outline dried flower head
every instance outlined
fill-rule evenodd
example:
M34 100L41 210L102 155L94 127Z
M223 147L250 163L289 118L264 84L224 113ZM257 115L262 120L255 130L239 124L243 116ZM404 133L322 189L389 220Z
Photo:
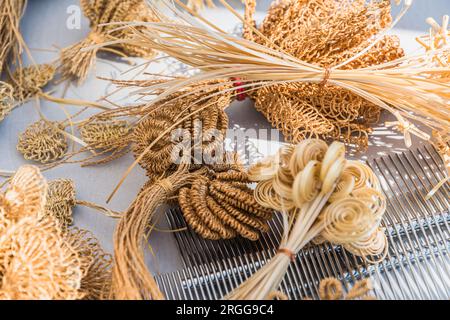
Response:
M4 82L0 82L0 122L2 122L11 111L12 111L14 102L13 94L13 90L12 86Z
M17 146L17 150L23 154L25 159L45 163L53 162L64 157L66 153L68 146L67 140L59 123L55 122L51 122L44 120L39 120L28 127L24 132L20 134Z
M48 84L53 78L55 74L55 66L48 64L42 64L40 65L34 65L24 68L20 68L16 69L12 76L12 84L14 88L14 98L18 101L23 101L37 95L42 92L42 88Z

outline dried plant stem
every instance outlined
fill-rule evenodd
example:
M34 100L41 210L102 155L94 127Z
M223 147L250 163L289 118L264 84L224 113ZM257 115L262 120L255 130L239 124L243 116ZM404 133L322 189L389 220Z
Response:
M118 299L130 299L134 300L149 299L154 299L159 300L164 298L153 277L147 268L144 257L144 240L148 226L157 208L162 204L181 187L189 183L199 175L202 174L203 170L193 173L189 173L186 168L181 167L177 172L170 176L153 184L146 185L131 206L124 214L119 221L114 236L114 245L115 263L113 269L113 273L111 293L111 298Z

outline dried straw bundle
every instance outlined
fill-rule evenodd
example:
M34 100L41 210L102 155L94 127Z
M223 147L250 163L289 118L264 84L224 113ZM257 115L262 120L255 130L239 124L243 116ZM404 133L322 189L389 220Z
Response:
M76 80L80 83L85 80L89 71L94 64L96 55L99 49L90 50L86 50L87 48L110 41L112 39L127 39L130 35L130 31L125 29L117 30L109 23L130 22L148 22L155 21L155 17L149 8L145 3L145 0L112 0L108 1L98 0L82 0L80 2L84 13L90 22L91 31L87 38L76 44L62 50L61 55L61 70L63 77ZM124 43L119 45L106 46L101 49L124 57L134 56L149 57L153 56L153 50L145 46L138 46Z
M20 20L26 7L27 0L2 0L0 4L0 42L1 46L0 51L0 74L1 74L8 61L12 56L13 60L18 60L22 51L22 46L24 42L19 30Z
M229 96L210 97L194 107L189 100L186 104L182 98L174 103L167 103L163 101L150 110L144 106L132 108L125 112L135 115L141 114L141 120L134 131L132 140L137 162L146 170L149 177L148 183L144 186L135 200L119 221L114 236L115 263L113 269L113 274L111 298L120 299L160 299L164 298L151 274L148 270L144 258L144 241L149 223L160 205L167 202L172 196L176 196L180 188L191 185L197 179L206 175L210 168L203 166L191 161L196 156L192 152L197 147L204 151L212 151L211 144L219 148L223 140L211 141L207 129L215 129L222 133L228 124L228 119L223 110L229 103ZM173 161L173 156L181 154L176 144L169 136L171 132L177 128L183 130L184 134L188 134L189 149L181 155L181 160L176 166ZM122 116L123 110L117 112L105 112L100 116ZM203 125L201 129L196 128L195 123L196 119L201 121ZM197 95L209 96L210 91L199 91ZM198 146L195 135L200 133L201 140ZM183 91L176 94L183 95ZM144 82L138 85L145 86Z
M134 38L126 42L134 44L144 44L166 53L202 71L188 79L175 79L157 87L164 92L155 102L168 96L183 87L201 81L220 79L238 78L241 84L237 87L248 91L265 90L276 85L286 87L295 86L299 88L305 84L314 84L347 90L348 99L353 99L349 92L376 106L392 113L397 119L396 127L404 132L407 145L411 143L411 133L427 140L429 136L409 121L413 121L440 132L448 132L450 115L449 107L450 91L448 83L435 79L449 73L449 67L437 67L429 63L429 58L437 52L430 52L414 56L390 60L392 56L399 56L396 49L382 57L387 61L380 61L369 53L383 52L383 46L377 45L381 41L393 48L398 48L391 38L384 37L385 32L395 23L382 30L376 38L368 42L353 36L350 31L348 42L358 41L358 46L350 46L337 65L322 66L304 61L279 48L274 49L270 48L271 43L262 45L230 35L200 17L198 20L168 4L181 18L177 23L161 16L161 22L145 24L144 28L135 32ZM258 36L265 38L260 31L246 24L247 28ZM339 113L343 106L335 106L335 113ZM412 2L406 1L403 14ZM356 67L360 64L362 68L348 69L353 63ZM326 49L317 47L317 54ZM449 51L448 46L439 51ZM390 22L385 14L385 18L384 23ZM286 130L290 130L290 126L286 122ZM295 117L304 115L300 111ZM239 16L229 5L232 12ZM333 0L328 3L339 3ZM352 1L357 4L363 1ZM199 24L203 21L207 26Z
M302 1L277 1L272 4L266 17L256 33L248 26L256 26L253 16L256 4L256 0L246 0L246 26L244 34L245 38L275 50L281 50L300 60L325 68L332 68L352 57L369 45L374 36L391 24L390 1L380 1L367 4L363 1L334 1L324 0ZM296 143L310 136L320 136L343 141L361 148L367 147L370 125L379 121L380 108L346 89L327 85L323 83L307 83L281 84L263 88L250 93L255 102L255 107L267 117L274 127L278 128L288 140ZM395 60L404 56L403 51L400 47L398 38L394 36L384 36L379 42L363 55L342 67L342 69L359 69Z
M44 214L47 192L47 184L36 167L24 166L13 176L6 192L0 195L0 299L66 299L101 298L105 289L107 289L110 277L109 268L111 261L108 255L104 254L97 242L88 232L79 230L62 231L57 220Z
M322 140L308 139L295 146L290 145L281 149L277 155L253 166L249 170L250 179L258 182L255 192L255 198L263 206L279 211L283 214L284 232L278 252L268 263L227 296L228 299L267 299L279 286L291 261L300 250L311 241L318 243L326 241L341 245L347 250L370 262L372 256L382 260L387 252L387 240L379 225L385 210L386 202L380 190L378 179L369 167L359 162L345 160L345 146L337 141L328 146Z

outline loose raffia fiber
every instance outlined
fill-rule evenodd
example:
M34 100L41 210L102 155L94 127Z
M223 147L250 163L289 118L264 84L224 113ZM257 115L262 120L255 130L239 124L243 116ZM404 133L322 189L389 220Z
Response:
M135 22L148 22L155 21L155 18L151 11L146 5L144 0L81 0L80 2L84 13L90 22L91 31L87 38L61 51L61 70L63 77L78 80L79 83L83 82L87 76L89 71L94 64L98 49L88 49L93 46L99 44L115 39L126 39L130 33L128 29L117 29L117 25L108 23ZM153 50L145 46L137 46L129 44L115 45L103 48L102 50L107 51L123 56L134 56L151 57L153 54Z
M110 273L110 258L103 253L96 240L88 232L72 229L66 232L61 229L59 224L55 219L44 214L47 194L47 184L37 168L32 166L25 166L20 168L12 178L8 187L4 193L0 194L0 299L65 299L102 298L109 285Z
M0 76L3 70L6 66L10 57L15 61L21 55L23 40L19 30L20 20L25 10L27 2L26 0L2 0L0 3L0 42L1 46L0 51Z
M403 54L394 40L385 36L412 4L410 0L405 1L401 12L391 24L387 1L335 1L317 0L301 1L297 0L274 5L280 10L292 3L298 3L299 8L317 7L313 12L328 12L326 7L347 4L346 9L321 20L313 20L308 24L299 26L306 38L324 33L321 39L327 39L328 35L345 34L346 38L337 38L339 46L331 50L333 43L311 43L310 51L299 52L285 44L289 54L270 41L260 44L228 34L208 21L201 25L202 18L191 11L198 19L168 3L180 19L175 21L160 14L160 22L146 25L144 30L138 31L130 43L144 43L202 71L186 80L174 79L157 88L164 91L158 99L164 99L181 88L200 81L233 78L237 88L252 92L277 86L292 88L302 94L307 85L313 85L317 93L308 96L322 101L318 105L325 104L322 112L316 117L317 112L309 107L305 113L312 120L317 119L325 123L329 115L340 121L347 121L347 126L339 126L355 132L365 141L364 122L377 117L378 111L371 104L388 111L396 117L399 122L394 127L404 132L406 145L411 146L411 134L426 140L430 138L423 128L448 133L450 116L449 104L450 96L447 82L436 80L450 72L449 68L437 67L427 61L438 52L429 52L415 56L399 57ZM337 87L345 91L336 92L345 96L348 101L338 105L338 100L327 103L327 96L322 97L319 91ZM286 122L281 130L303 139L302 129L291 128L293 123ZM372 16L380 25L374 24L367 30L354 18L359 15L366 20ZM267 38L258 30L246 23L246 37L255 34L255 40ZM280 45L284 43L281 39L295 37L298 28L294 26L279 37ZM358 110L358 115L364 115L365 119L351 119L347 104ZM326 26L328 20L336 22L336 30L328 28L318 28L322 21ZM325 60L312 63L300 59L318 59L307 55L314 52ZM233 14L244 20L225 0L220 0ZM363 99L361 105L370 105L370 109L359 107L354 94ZM373 7L381 9L372 14L367 9ZM290 118L299 118L299 114L285 114ZM345 141L346 131L332 136L341 136ZM274 28L279 25L274 22L265 24ZM300 121L309 125L309 120L300 117ZM348 51L340 52L339 47L347 47ZM422 124L421 130L411 122ZM346 27L345 21L355 21ZM446 45L441 52L450 50ZM346 17L339 23L334 20ZM251 20L251 15L247 14L247 20ZM338 60L334 55L342 55ZM296 108L288 108L293 113ZM341 23L345 30L340 30ZM317 105L314 101L310 105Z

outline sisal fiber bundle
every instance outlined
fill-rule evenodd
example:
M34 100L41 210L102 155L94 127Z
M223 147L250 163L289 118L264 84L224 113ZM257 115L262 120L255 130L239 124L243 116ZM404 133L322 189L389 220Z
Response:
M448 133L450 114L448 85L445 80L450 70L446 67L436 67L430 58L438 53L449 52L449 46L413 56L404 56L395 38L385 36L410 7L413 1L406 0L399 15L391 22L390 11L388 1L344 1L310 0L282 1L275 3L261 30L253 26L250 5L245 19L227 4L225 0L220 0L230 11L245 22L245 35L253 41L230 35L192 11L187 13L167 3L180 19L175 21L160 14L160 22L144 25L129 42L135 44L141 43L163 52L201 71L187 79L174 79L147 89L151 92L155 87L164 92L154 102L166 98L179 89L200 81L227 79L239 89L251 95L259 91L260 109L269 108L268 116L283 110L273 121L292 140L311 136L323 135L360 144L364 147L368 125L378 118L379 108L389 111L397 120L394 127L404 133L406 145L411 146L411 134L426 140L430 138L427 130ZM302 42L309 45L308 50L303 50ZM270 41L263 33L274 36ZM276 97L276 104L271 98L272 92ZM328 28L328 21L334 24L333 28ZM300 25L286 25L292 21ZM295 100L300 95L305 95L303 99ZM278 88L274 94L270 88ZM308 42L309 37L317 42Z
M20 20L25 10L27 4L27 0L2 0L0 4L0 42L1 46L0 51L0 76L3 70L7 65L11 57L14 62L19 60L23 49L24 42L20 32Z
M295 146L289 145L282 147L276 156L250 167L248 177L258 182L255 192L255 197L259 204L281 212L283 217L284 231L277 254L259 270L228 295L227 299L267 299L278 288L291 262L299 251L311 241L315 243L328 242L342 247L367 261L372 261L372 257L382 260L387 252L387 241L384 233L380 226L381 220L385 210L386 202L380 190L380 186L377 178L369 167L357 161L345 160L345 148L342 143L334 142L329 146L321 140L307 139Z

